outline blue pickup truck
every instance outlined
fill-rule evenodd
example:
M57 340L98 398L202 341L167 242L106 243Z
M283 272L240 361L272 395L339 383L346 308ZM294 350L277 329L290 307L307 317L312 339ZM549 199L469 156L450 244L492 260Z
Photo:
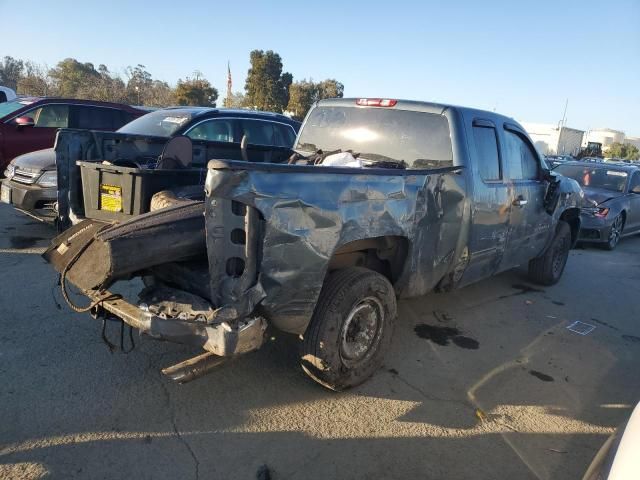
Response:
M173 380L186 381L199 376L230 357L260 348L268 325L300 336L300 362L305 372L321 384L336 391L359 384L376 371L392 338L398 298L421 296L430 291L459 288L517 266L528 265L531 280L549 286L560 280L571 248L579 234L582 191L575 181L548 171L523 128L513 119L491 112L434 103L388 99L324 99L311 108L289 154L272 161L244 161L210 158L206 170L204 202L180 198L174 205L115 224L90 217L58 236L45 256L63 275L63 280L76 284L91 301L85 308L98 318L116 318L152 337L201 346L206 353L164 370ZM146 286L137 300L126 299L107 290L114 282L140 275ZM60 152L59 165L70 164L69 149ZM57 145L63 150L66 143L62 132Z

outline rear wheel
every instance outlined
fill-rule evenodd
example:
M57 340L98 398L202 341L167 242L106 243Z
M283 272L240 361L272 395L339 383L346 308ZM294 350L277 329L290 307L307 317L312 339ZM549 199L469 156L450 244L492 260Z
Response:
M556 230L556 235L544 254L529 261L529 276L533 282L547 286L555 284L560 280L566 264L571 246L571 231L569 226L565 221L560 221Z
M604 244L605 249L610 250L614 250L618 244L622 235L623 230L624 226L624 219L621 213L614 220L611 227L609 234L607 243Z
M304 336L301 355L301 364L304 371L316 381L326 387L337 391L360 384L373 374L380 366L390 343L397 312L395 293L387 278L376 272L363 268L353 267L334 272L325 281L311 321Z

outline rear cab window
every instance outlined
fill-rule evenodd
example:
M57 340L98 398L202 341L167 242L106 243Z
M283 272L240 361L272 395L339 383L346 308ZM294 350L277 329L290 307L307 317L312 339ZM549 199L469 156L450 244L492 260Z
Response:
M449 124L446 116L426 112L391 108L332 106L318 106L310 113L301 132L295 149L302 154L311 154L320 151L325 153L339 150L359 153L361 159L404 163L409 169L423 169L449 167L453 165L453 158Z

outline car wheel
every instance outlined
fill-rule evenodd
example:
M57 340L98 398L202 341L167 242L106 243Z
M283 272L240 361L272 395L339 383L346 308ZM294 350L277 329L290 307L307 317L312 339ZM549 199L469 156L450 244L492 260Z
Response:
M624 226L624 219L622 214L619 214L614 220L612 224L607 242L604 246L606 250L614 250L618 244L622 235L623 230Z
M543 285L552 285L556 283L560 280L566 264L571 246L571 231L569 225L563 221L559 221L554 239L542 255L533 259L529 263L529 276L533 282Z
M397 313L395 293L388 279L379 273L363 268L353 267L336 271L328 276L323 286L310 323L304 335L301 351L301 367L314 380L326 387L337 391L358 385L367 379L380 367L384 355L390 344Z

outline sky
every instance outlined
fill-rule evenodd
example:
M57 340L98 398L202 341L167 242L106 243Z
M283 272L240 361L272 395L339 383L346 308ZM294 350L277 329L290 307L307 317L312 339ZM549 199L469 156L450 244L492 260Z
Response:
M224 95L226 87L227 60L231 66L234 91L243 91L251 49L273 50L281 55L285 69L297 80L334 78L344 84L346 97L383 97L433 101L493 110L526 122L559 123L567 100L566 126L587 130L604 126L625 131L628 136L640 136L640 0L578 1L403 1L256 1L252 0L204 1L90 1L20 2L0 0L3 40L0 44L0 58L6 55L52 66L66 57L108 66L111 71L122 73L128 65L144 64L152 76L172 84L198 70Z

